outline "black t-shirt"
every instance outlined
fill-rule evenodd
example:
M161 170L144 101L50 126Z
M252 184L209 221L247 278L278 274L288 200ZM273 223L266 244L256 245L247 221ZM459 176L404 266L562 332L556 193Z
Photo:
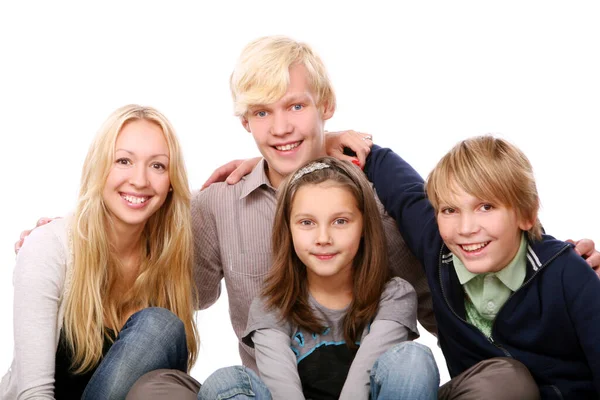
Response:
M63 331L61 330L60 337L55 360L55 399L60 400L80 400L87 385L97 368L96 366L87 372L82 374L73 374L71 368L72 358L72 354L66 343ZM106 330L104 339L103 350L103 356L106 355L113 343L114 333L110 330Z

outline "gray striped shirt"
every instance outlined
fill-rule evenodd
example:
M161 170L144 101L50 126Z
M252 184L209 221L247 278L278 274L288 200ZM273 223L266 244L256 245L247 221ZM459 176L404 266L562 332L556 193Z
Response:
M201 191L195 192L192 201L192 214L194 234L195 261L194 276L199 294L199 309L206 309L219 298L221 279L225 279L228 296L231 321L235 333L240 340L246 326L250 305L261 289L263 281L271 265L271 233L276 205L276 191L270 184L265 171L265 162L263 158L252 172L235 185L216 183ZM394 220L385 213L382 205L378 201L387 238L392 275L405 279L415 288L418 298L418 319L428 331L435 331L435 320L433 315L431 297L424 271L417 260L408 249L397 228ZM240 341L240 357L245 366L257 370L254 358L254 350Z

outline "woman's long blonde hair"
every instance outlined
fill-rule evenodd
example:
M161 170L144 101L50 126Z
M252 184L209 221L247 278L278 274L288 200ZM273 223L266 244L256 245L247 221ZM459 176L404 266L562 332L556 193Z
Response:
M165 116L153 108L134 105L128 105L118 109L111 114L98 133L89 150L83 167L79 197L71 228L73 260L73 271L71 289L67 294L64 321L64 330L66 342L73 356L72 367L75 373L83 373L95 367L101 360L106 327L115 333L119 332L126 312L152 306L167 308L184 322L189 353L188 366L192 366L197 356L197 333L194 322L194 291L192 275L193 242L191 225L190 202L191 195L181 149L172 126ZM102 196L104 186L114 161L115 145L119 133L125 124L136 120L144 120L154 123L162 129L169 149L169 176L172 189L161 208L149 218L144 228L140 258L139 274L131 288L124 295L114 296L113 289L120 276L119 270L120 262L115 255L109 239L113 226Z

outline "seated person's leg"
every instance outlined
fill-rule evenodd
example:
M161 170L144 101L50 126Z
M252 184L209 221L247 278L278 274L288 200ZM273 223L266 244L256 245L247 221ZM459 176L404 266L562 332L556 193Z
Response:
M371 373L371 399L397 399L426 400L437 399L437 393L440 379L437 366L431 350L427 346L411 341L405 341L393 347L380 356L374 364Z
M188 400L196 400L201 386L194 378L182 371L176 370L161 369L150 372L142 376L135 384L129 392L126 399L129 400L169 400L173 399Z
M439 391L439 399L447 400L458 399L465 400L486 399L503 400L522 399L527 400L540 398L539 390L536 383L527 368L520 362L510 358L492 358L481 362L468 369L442 386Z
M176 369L186 372L188 355L184 323L176 315L164 308L150 307L134 313L125 324L121 330L117 339L101 362L90 380L82 397L86 400L95 399L111 399L116 398L123 399L138 379L148 372L159 369Z
M212 400L220 398L225 398L235 400L271 400L271 396L270 392L266 386L260 379L255 372L248 368L241 366L233 366L219 369L209 376L202 385L198 394L198 400Z

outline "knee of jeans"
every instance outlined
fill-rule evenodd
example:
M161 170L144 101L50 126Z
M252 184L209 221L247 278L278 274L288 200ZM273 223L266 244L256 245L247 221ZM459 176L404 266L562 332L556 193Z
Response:
M373 373L384 373L397 371L400 368L404 368L407 366L417 369L429 369L431 368L438 369L432 352L427 346L411 341L406 341L396 345L389 349L377 359L373 367Z
M245 396L260 398L269 398L269 396L265 396L263 391L268 389L263 388L264 384L251 369L241 366L233 366L218 369L214 372L206 379L201 388L198 399L233 398L239 395L241 399Z
M134 323L137 329L144 330L145 332L158 334L162 337L170 337L174 338L181 337L185 338L185 325L172 311L159 307L148 307L135 313L126 324L124 328L128 327L129 323Z
M241 380L248 379L248 375L253 374L253 371L242 366L236 366L224 367L217 370L211 374L211 378L220 380L221 381L227 381L240 382Z

